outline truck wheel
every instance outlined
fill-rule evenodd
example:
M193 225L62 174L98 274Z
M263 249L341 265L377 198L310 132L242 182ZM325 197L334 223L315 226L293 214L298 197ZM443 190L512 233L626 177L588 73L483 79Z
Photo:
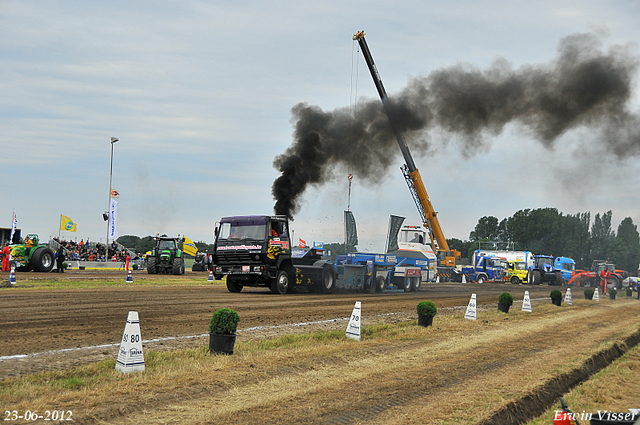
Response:
M404 292L409 292L411 291L413 286L412 283L412 278L408 278L407 276L404 281Z
M147 260L147 268L148 274L155 274L157 273L156 264L156 258L154 257L148 257Z
M30 267L37 272L50 272L53 267L54 261L54 253L50 248L46 247L39 247L33 254L29 263Z
M384 289L386 284L385 277L383 276L377 276L375 280L375 291L378 292L382 292Z
M272 292L280 294L285 294L289 291L290 287L290 283L288 273L283 270L279 270L276 277L271 283L271 288Z
M238 293L242 291L243 287L235 277L231 275L227 275L226 282L227 288L230 292L234 293Z
M536 270L535 270L530 273L530 284L535 285L539 285L541 281L541 275L540 271Z
M516 285L520 284L520 279L516 276L512 276L510 280L511 284Z
M417 291L420 289L421 283L421 277L412 277L414 278L410 278L413 280L412 285L412 291Z
M323 267L322 282L322 291L325 293L334 293L336 284L335 279L335 273L332 267Z

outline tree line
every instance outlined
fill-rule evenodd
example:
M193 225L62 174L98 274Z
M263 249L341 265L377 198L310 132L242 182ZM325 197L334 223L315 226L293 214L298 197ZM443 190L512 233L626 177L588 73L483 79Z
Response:
M475 249L502 249L525 250L538 254L569 257L575 260L577 269L589 269L593 260L607 260L615 264L617 269L623 269L635 275L640 261L640 237L637 227L629 216L618 225L616 233L612 228L612 212L597 213L592 221L590 212L565 215L554 208L520 210L510 217L499 221L495 216L485 216L479 219L477 224L469 236L469 240L449 239L449 244L452 249L458 249L465 257L470 258Z

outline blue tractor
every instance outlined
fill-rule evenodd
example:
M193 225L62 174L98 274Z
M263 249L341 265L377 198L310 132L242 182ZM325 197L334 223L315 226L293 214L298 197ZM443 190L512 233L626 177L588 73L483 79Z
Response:
M549 255L534 255L533 265L530 266L528 276L528 284L538 285L543 283L547 283L550 285L562 285L564 280L562 275L562 271L554 269L554 257Z

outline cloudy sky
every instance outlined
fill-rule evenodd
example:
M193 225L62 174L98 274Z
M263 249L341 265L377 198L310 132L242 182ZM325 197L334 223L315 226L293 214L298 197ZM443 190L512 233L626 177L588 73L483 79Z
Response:
M620 106L628 118L620 127L635 123L640 108L638 78L640 3L624 1L372 1L365 3L337 1L222 2L218 1L60 1L4 0L0 4L0 162L3 170L0 188L0 227L10 227L14 208L23 233L38 233L42 239L58 235L60 213L71 217L78 225L77 233L61 232L62 238L105 240L108 228L101 215L108 207L111 136L120 139L114 146L113 187L120 191L118 219L119 235L184 234L195 240L212 243L214 223L222 216L273 213L272 183L280 174L273 161L294 143L292 108L301 102L328 112L348 110L357 113L359 107L379 98L352 34L363 29L388 93L392 98L414 80L457 67L484 72L499 64L514 71L552 67L564 40L589 34L590 50L622 57L628 66L631 92ZM627 216L640 223L640 159L636 128L623 128L613 136L632 135L622 146L604 140L602 124L593 113L545 142L531 126L517 119L483 133L473 149L462 136L433 126L407 138L446 236L467 239L480 217L490 215L503 219L524 208L554 207L567 214L613 211L614 228ZM389 214L407 216L407 223L419 223L419 216L399 169L403 162L399 149L393 145L386 156L390 164L373 176L363 176L338 161L323 184L306 187L292 226L296 237L311 241L339 242L343 237L342 214L348 203L348 173L353 171L350 206L357 219L361 250L383 250Z

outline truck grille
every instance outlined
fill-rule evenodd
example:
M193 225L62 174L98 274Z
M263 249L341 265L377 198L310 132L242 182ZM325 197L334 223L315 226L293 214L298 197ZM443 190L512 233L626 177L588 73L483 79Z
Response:
M229 253L225 252L217 255L215 261L217 265L238 264L247 264L245 265L254 264L260 264L260 261L253 260L255 254L250 254L247 252L237 252Z

